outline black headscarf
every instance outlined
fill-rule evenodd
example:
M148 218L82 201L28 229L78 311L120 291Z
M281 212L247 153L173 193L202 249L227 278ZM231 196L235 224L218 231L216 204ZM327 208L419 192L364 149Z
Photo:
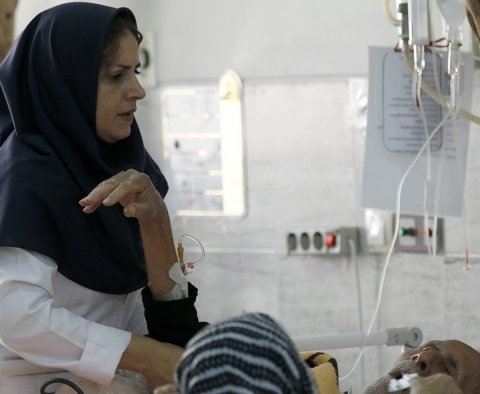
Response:
M169 188L158 167L145 150L137 123L133 122L130 137L113 144L104 143L97 137L95 127L97 91L101 57L109 24L117 13L125 13L135 20L131 11L125 8L118 9L90 3L67 3L52 8L36 16L17 39L0 67L0 246L20 247L49 256L57 263L59 272L79 284L93 290L121 295L146 285L146 270L137 219L125 219L121 206L101 207L93 214L84 214L78 202L99 183L123 170L134 169L148 174L163 197Z
M261 313L248 313L207 326L197 333L188 343L175 371L175 379L178 390L181 394L235 393L268 394L280 393L287 394L316 394L318 391L307 365L300 356L293 342L282 326L268 315Z

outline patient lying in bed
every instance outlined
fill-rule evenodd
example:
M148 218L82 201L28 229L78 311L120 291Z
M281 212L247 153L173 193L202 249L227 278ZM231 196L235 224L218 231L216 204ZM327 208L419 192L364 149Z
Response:
M389 372L367 388L364 394L380 394L387 393L391 379L399 380L410 374L419 374L411 381L412 385L411 391L395 391L404 393L409 392L417 394L480 394L480 353L463 342L455 340L445 340L441 341L429 341L418 348L406 351L400 357L393 368Z
M189 394L236 393L255 394L259 393L306 394L340 394L338 382L338 370L335 360L325 353L298 353L293 342L280 324L267 315L260 313L247 313L206 327L190 340L175 372L175 384L161 387L155 390L155 394Z
M154 394L174 394L208 393L214 387L218 388L239 385L245 392L256 393L255 385L260 381L278 389L283 393L308 393L335 394L339 393L338 380L338 371L335 365L328 364L329 369L322 371L322 375L315 374L315 368L308 371L302 366L288 337L276 323L264 315L249 314L215 325L200 333L188 346L176 373L176 385L157 389ZM414 394L480 394L480 353L463 342L455 340L429 341L418 348L404 352L390 371L366 389L365 394L409 393ZM410 381L411 388L388 391L391 383L414 374L418 375ZM231 349L244 353L248 360L232 355ZM267 368L264 373L259 365L271 365L273 369ZM286 359L291 367L282 366ZM250 364L253 360L256 367L252 369ZM275 355L280 349L283 356Z
M338 370L335 361L325 354L299 355L290 339L281 326L267 315L259 314L246 314L210 326L197 334L189 343L176 371L175 378L176 384L156 389L155 394L194 394L209 393L216 390L220 392L233 392L233 388L241 389L244 393L275 392L298 394L339 394ZM390 371L366 389L365 394L409 393L414 394L480 394L480 353L464 343L456 340L429 341L418 348L404 352ZM418 376L409 381L411 388L404 389L395 384L414 374ZM314 364L307 361L313 357L318 360ZM389 391L389 386L397 388ZM307 363L303 364L302 357Z
M267 315L260 313L249 313L213 324L198 332L189 342L175 372L175 384L157 388L154 394L197 394L237 392L255 394L259 392L290 394L339 394L338 369L335 360L325 353L299 354L290 338L278 322ZM463 342L456 340L438 340L428 342L417 348L403 352L391 370L366 389L365 394L409 393L414 394L480 394L480 353ZM408 380L408 388L402 387L398 383ZM409 381L406 377L413 377Z

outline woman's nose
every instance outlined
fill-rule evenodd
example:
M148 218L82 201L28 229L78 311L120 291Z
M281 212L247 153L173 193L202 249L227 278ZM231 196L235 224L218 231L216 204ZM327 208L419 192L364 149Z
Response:
M132 82L132 86L130 88L129 94L129 98L133 98L139 100L143 99L146 95L145 91L143 87L138 80L137 77L134 77Z

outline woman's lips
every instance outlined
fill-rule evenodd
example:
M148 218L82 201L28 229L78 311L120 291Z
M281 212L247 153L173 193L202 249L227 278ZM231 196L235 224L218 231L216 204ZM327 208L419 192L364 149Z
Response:
M125 113L123 114L119 114L118 117L124 121L130 123L132 123L134 118L133 113Z

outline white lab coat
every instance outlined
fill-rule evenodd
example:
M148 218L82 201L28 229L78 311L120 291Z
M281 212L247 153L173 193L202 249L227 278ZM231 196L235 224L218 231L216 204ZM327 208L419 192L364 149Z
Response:
M54 261L43 255L12 247L0 247L0 360L11 360L21 357L35 364L66 370L76 375L107 386L113 377L120 358L130 341L132 333L144 335L147 331L141 300L141 289L127 295L114 295L101 293L87 289L71 281L60 274ZM13 377L0 377L0 394L39 394L41 386L45 381L60 374L42 374Z

